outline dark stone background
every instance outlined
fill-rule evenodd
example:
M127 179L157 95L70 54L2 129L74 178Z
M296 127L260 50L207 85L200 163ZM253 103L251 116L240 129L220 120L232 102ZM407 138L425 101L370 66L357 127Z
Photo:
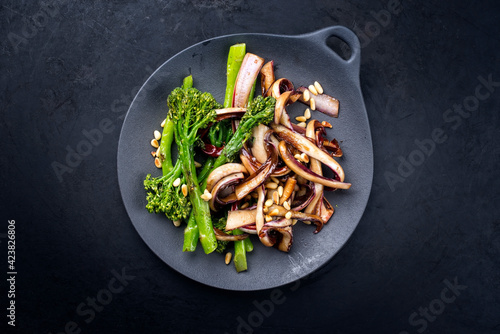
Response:
M479 94L489 94L466 118L446 111L456 105L472 102L481 77L500 83L500 11L496 1L403 1L400 13L392 14L385 27L375 23L374 14L388 8L388 1L250 1L203 0L161 1L83 1L45 0L45 4L28 1L2 1L0 8L1 36L0 124L1 170L1 226L2 272L6 272L7 220L16 220L16 332L23 333L82 333L343 333L500 333L500 304L499 131L500 84L490 90L480 87ZM116 173L116 155L122 117L137 89L156 67L184 48L208 38L231 33L258 32L296 35L332 25L342 25L355 30L362 41L361 84L371 124L375 159L373 188L366 212L350 241L329 264L303 281L274 290L240 293L208 288L173 271L151 252L132 227L121 200ZM67 145L74 149L85 138L82 131L94 129L106 118L111 120L112 129L93 150L59 180L52 166L54 161L65 163ZM416 140L430 139L435 128L441 128L446 139L424 161L391 188L386 179L389 172L397 175L401 159L418 158ZM89 297L103 296L113 277L112 269L135 277L95 316L77 314L77 307ZM7 307L5 279L1 279L1 310ZM456 281L460 286L455 295L446 287ZM270 305L271 297L278 297L279 304ZM6 316L2 315L1 327L6 329ZM360 32L372 28L367 37ZM17 35L21 44L12 43Z

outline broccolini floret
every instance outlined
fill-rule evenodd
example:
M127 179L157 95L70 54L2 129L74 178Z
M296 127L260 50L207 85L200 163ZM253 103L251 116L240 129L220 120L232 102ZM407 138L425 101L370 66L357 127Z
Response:
M199 231L199 238L205 253L212 253L217 247L217 241L213 229L208 203L201 198L202 192L198 179L194 161L194 148L195 144L199 139L199 130L206 127L209 124L215 121L216 115L215 109L222 107L214 98L210 93L203 93L195 88L185 87L174 89L168 97L167 102L169 109L169 118L175 122L174 131L174 137L179 153L179 160L182 166L182 172L185 178L189 194L189 199L192 205L194 218Z

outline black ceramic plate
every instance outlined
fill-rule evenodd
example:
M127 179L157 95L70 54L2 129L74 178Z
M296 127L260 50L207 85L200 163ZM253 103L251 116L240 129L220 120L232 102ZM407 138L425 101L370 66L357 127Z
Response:
M290 36L263 34L246 34L222 36L193 45L168 60L152 74L138 93L131 105L122 128L118 150L118 173L120 189L126 209L133 224L144 241L166 264L189 278L208 285L229 290L257 290L271 288L295 281L311 273L326 263L341 249L353 232L361 218L367 203L371 187L373 174L373 153L368 119L359 83L360 50L358 38L349 30L343 27L335 26L304 35ZM150 141L155 129L161 130L160 123L166 116L166 102L169 92L180 84L185 76L192 74L196 88L212 93L218 101L223 101L225 89L225 70L229 46L242 42L247 43L247 51L257 54L267 60L273 60L276 67L276 77L286 77L296 85L308 85L316 80L321 83L325 92L340 100L340 118L334 119L318 112L313 112L313 117L321 121L326 120L333 124L333 129L328 130L329 138L336 137L340 142L345 156L338 160L346 172L346 181L353 184L350 190L329 192L326 196L337 212L319 234L313 234L314 227L298 223L294 228L294 241L290 253L284 253L272 248L266 248L254 239L255 250L247 255L249 271L237 273L233 264L225 265L223 255L216 253L205 255L200 244L195 253L182 253L183 228L177 228L163 215L149 214L145 208L146 203L143 182L146 174L160 175L161 171L155 168L151 155ZM332 36L337 36L349 45L352 53L350 59L344 60L325 43ZM291 109L291 117L297 116L306 109L302 106L297 110Z

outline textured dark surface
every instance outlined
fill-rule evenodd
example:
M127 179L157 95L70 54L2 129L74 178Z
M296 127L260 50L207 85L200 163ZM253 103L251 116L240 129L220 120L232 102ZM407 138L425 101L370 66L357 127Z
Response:
M4 1L0 7L1 41L1 126L0 131L2 176L0 245L6 262L7 219L15 219L17 232L16 331L22 333L76 332L89 333L169 332L174 333L420 333L496 333L500 331L500 242L499 175L500 39L500 11L495 1L457 1L453 3L403 1L398 13L378 24L373 16L388 8L388 2L277 1L253 2L215 0L197 1L82 2L46 1L53 6L21 1ZM374 181L368 207L352 238L330 263L306 279L275 290L239 293L209 288L177 274L150 251L130 223L119 194L116 169L117 144L123 116L137 90L156 67L181 50L204 39L231 33L259 32L283 34L307 33L330 25L343 25L356 31L363 43L360 81L371 124L375 160ZM59 179L53 168L53 161L66 165L67 149L84 149L85 133L101 128L106 131L81 160L69 160L71 170ZM130 276L123 290L114 278L113 270ZM107 304L92 314L88 305L96 297ZM1 279L2 310L7 307L5 279ZM425 142L428 155L420 152L418 143ZM472 112L452 111L465 104ZM402 160L412 160L417 167L410 168ZM15 37L24 39L16 48L13 43ZM435 133L435 149L428 141ZM4 315L1 328L8 327ZM448 287L456 282L455 293ZM486 88L482 82L493 81Z

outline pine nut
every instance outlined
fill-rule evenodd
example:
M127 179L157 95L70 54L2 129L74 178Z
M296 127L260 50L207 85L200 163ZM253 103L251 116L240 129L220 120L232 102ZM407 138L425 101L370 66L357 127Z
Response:
M294 158L297 160L301 161L301 155L297 153L297 154L294 155Z
M277 190L278 190L278 194L280 198L281 196L282 198L284 190L283 186L279 186Z
M279 209L276 209L272 210L269 214L269 216L275 216L279 214Z
M157 168L161 168L162 167L161 164L160 160L156 157L155 160L155 165Z
M188 193L188 188L186 184L183 184L181 188L182 192L184 197L186 197Z
M178 179L174 180L173 185L174 187L178 187L179 186L181 181L180 178L176 178Z
M303 99L305 102L309 101L310 98L310 94L308 90L306 89L303 93Z
M314 87L315 87L318 93L319 94L323 94L324 91L321 85L318 81L315 81L314 83Z
M151 150L151 155L154 157L156 157L156 152L152 151Z
M281 183L280 182L276 177L272 176L271 175L271 180L277 184Z
M157 130L155 130L154 133L154 137L156 140L160 140L161 138L161 133Z
M277 183L272 182L268 182L265 186L266 188L271 189L277 189L278 185Z
M200 196L204 201L208 201L212 199L212 195L209 191L205 189L205 192Z
M274 192L273 195L273 199L274 203L279 204L279 197L278 192Z
M309 161L309 157L304 153L302 153L301 156L302 161L304 161L306 163L310 162Z
M269 210L267 206L266 205L263 209L264 214L265 213L268 213Z
M301 122L297 124L299 126L305 128L306 127L306 123L305 122ZM310 100L313 101L313 99Z
M269 207L273 205L273 200L271 199L269 199L263 204L267 207Z
M265 218L266 221L268 222L272 220L272 217L268 215L266 215Z
M153 148L158 148L159 146L158 140L154 139L152 139L151 142L151 146L155 147Z
M314 85L309 85L308 88L311 93L315 95L318 95L318 93Z
M286 201L283 203L283 207L287 210L290 210L291 209L290 205L288 201Z
M325 121L322 121L321 124L325 127L332 128L332 126L329 122Z
M249 205L248 201L247 203L246 201L244 204L240 206L240 209L246 209Z
M233 253L229 252L227 254L226 252L225 259L225 263L227 266L230 262L232 258L232 254Z
M293 212L289 211L285 214L285 218L288 219L290 219L292 217L292 213Z
M292 219L292 225L294 225L299 221L297 219Z
M316 110L316 106L314 98L311 98L310 101L310 109L312 110Z
M202 165L202 164L196 161L194 161L194 164L196 168L200 168Z
M304 116L306 119L310 119L311 117L311 113L309 108L306 108L305 113L304 111Z
M163 128L165 126L166 120L165 118L161 123L161 127Z
M304 122L308 119L304 116L299 116L295 118L298 122Z
M174 222L173 220L173 224L175 227L179 227L181 225L181 221L179 220L175 220Z

